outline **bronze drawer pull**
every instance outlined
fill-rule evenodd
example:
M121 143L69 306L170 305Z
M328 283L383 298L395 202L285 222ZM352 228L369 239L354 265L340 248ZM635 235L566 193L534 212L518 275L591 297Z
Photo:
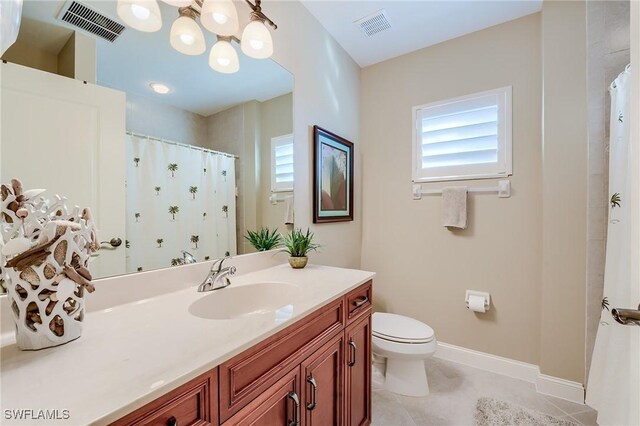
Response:
M178 424L177 419L173 416L167 420L167 426L178 426Z
M369 298L365 296L362 299L356 300L353 301L353 305L357 308L359 308L360 307L368 302L369 302Z
M356 352L357 348L355 343L353 340L349 340L348 345L353 349L352 353L352 357L348 363L348 366L351 367L355 365L356 363Z
M313 376L309 376L307 379L307 383L309 383L312 387L313 391L312 398L313 398L311 403L307 404L306 408L310 411L311 411L316 408L317 394L317 384Z
M287 395L289 399L293 400L293 401L295 405L295 417L294 421L289 422L287 426L299 426L300 424L300 401L298 396L296 392L291 392Z

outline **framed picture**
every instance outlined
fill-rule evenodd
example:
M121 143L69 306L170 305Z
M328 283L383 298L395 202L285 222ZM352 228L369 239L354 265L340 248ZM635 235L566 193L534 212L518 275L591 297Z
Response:
M314 172L313 195L314 223L353 221L353 144L345 139L319 127L314 125Z

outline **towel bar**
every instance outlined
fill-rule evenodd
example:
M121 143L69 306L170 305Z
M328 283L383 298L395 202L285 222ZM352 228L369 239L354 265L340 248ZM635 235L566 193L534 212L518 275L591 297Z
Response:
M280 197L278 196L281 194L292 194L292 192L286 191L288 192L272 193L270 194L269 200L273 205L277 204L279 202L284 202L286 197L291 195L284 195Z
M499 198L509 198L511 195L511 186L509 180L499 180L497 186L477 187L468 187L468 192L473 193L497 193ZM432 195L434 194L438 195L442 194L442 188L427 189L423 189L421 184L413 184L413 200L420 200L423 195Z

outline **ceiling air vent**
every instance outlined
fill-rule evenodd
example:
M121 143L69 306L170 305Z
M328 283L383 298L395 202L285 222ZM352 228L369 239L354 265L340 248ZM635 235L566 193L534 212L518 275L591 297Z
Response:
M68 1L64 6L58 16L58 19L84 31L109 41L114 42L125 29L124 25L117 22L92 9L87 6L75 1Z
M353 23L357 24L366 36L369 37L388 29L392 27L389 21L385 10L382 9L374 13L359 19Z

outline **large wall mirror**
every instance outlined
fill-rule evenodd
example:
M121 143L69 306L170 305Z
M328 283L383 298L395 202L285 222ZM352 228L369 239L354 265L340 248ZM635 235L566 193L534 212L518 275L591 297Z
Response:
M159 2L164 24L159 32L145 33L127 27L111 42L112 34L93 35L61 19L74 7L83 6L117 23L116 1L25 1L18 41L3 54L0 180L3 184L18 177L26 188L47 188L46 195L61 194L73 204L92 208L103 247L89 265L95 278L149 270L254 251L244 237L248 231L266 227L285 233L293 224L293 76L271 59L256 60L244 55L233 41L239 57L239 71L229 75L215 71L209 66L209 52L217 36L204 30L207 49L202 55L188 56L171 48L170 27L177 17L177 8Z

